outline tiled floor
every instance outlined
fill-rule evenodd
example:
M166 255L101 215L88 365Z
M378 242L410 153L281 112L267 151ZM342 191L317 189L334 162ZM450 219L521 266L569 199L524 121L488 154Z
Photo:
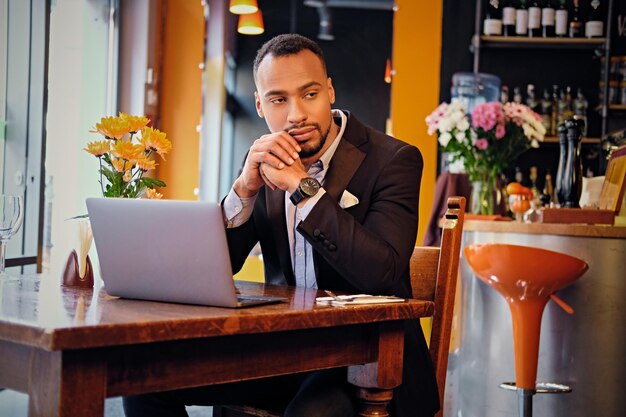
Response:
M0 417L27 417L27 412L28 400L27 395L9 390L4 390L0 392ZM125 417L122 408L121 397L106 399L105 408L105 417ZM187 411L190 417L212 417L212 407L187 407Z

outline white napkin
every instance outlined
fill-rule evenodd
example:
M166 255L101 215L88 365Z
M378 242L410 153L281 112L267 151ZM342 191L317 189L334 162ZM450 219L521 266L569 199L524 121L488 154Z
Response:
M80 219L78 224L79 234L78 256L79 270L79 276L81 279L85 277L87 262L86 264L86 259L92 243L93 239L92 231L89 219Z
M342 195L339 204L342 209L345 209L353 206L359 203L359 202L358 198L351 193L349 191L345 190Z

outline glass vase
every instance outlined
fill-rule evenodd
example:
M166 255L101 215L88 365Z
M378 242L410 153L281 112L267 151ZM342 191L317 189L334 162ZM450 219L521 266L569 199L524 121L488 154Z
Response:
M471 206L471 213L485 215L494 215L498 200L498 193L496 182L496 177L495 173L487 173L481 175L479 180L472 181Z

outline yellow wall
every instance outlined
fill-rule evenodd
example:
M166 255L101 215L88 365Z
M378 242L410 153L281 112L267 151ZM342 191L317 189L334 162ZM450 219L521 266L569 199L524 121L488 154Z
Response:
M426 1L404 0L396 0L398 7L394 17L393 56L393 67L395 71L392 84L391 103L391 112L393 135L418 147L422 152L424 159L424 169L421 188L420 200L418 244L421 243L428 223L433 202L437 160L437 139L427 135L424 119L438 105L440 76L441 36L443 0Z
M167 187L160 190L164 194L164 198L176 199L195 200L194 189L199 186L199 135L195 127L200 123L202 94L202 73L199 66L203 59L203 39L204 23L203 8L200 1L167 0L165 35L161 92L161 130L167 133L173 144L172 152L167 156L167 161L162 161L155 176L166 182Z

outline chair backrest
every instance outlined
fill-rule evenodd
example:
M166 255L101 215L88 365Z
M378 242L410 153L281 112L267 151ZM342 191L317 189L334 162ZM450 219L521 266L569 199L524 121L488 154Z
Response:
M435 305L432 321L430 344L430 351L435 368L442 410L443 406L449 348L460 253L464 216L466 201L464 197L450 197L447 201L447 208L442 223L441 247L428 247L416 246L410 261L410 275L413 294L413 298L433 301ZM443 415L441 410L438 415Z

